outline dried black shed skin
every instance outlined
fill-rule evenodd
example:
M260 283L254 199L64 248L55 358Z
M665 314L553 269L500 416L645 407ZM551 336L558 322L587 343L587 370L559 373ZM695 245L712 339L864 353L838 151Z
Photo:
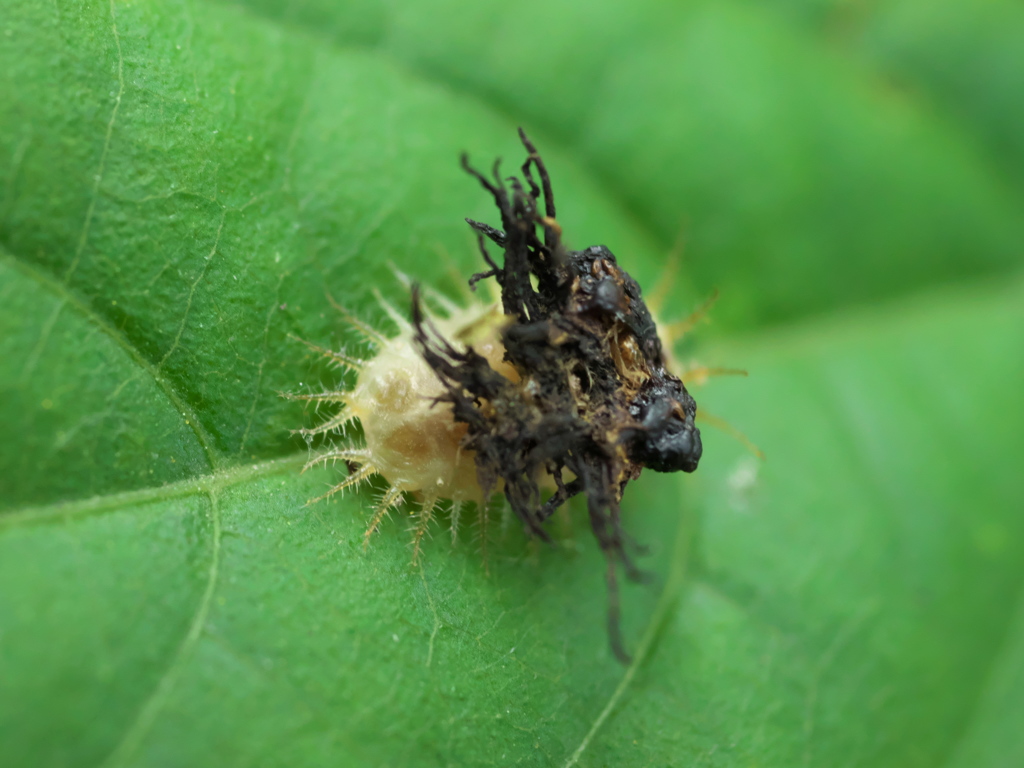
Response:
M609 626L612 649L621 660L628 661L620 636L616 565L621 563L630 579L643 578L627 551L629 541L621 526L620 504L626 484L639 476L644 466L659 472L695 471L702 453L699 430L693 425L697 406L679 378L666 370L657 330L636 281L620 268L613 254L603 245L572 252L563 245L548 173L534 146L520 128L520 136L529 156L521 168L524 182L515 176L503 181L496 161L490 179L470 166L464 154L461 165L493 196L501 215L501 230L469 219L489 269L472 277L470 284L493 277L500 285L503 308L509 322L503 333L506 360L518 371L521 381L511 382L471 349L461 352L440 336L424 316L416 291L413 298L413 317L417 349L444 385L456 419L469 425L463 447L475 451L478 477L486 499L502 480L508 503L530 533L550 541L542 525L568 498L584 493L593 530L608 560ZM557 490L544 500L539 485L545 473L554 478ZM485 238L505 251L501 265L488 253Z

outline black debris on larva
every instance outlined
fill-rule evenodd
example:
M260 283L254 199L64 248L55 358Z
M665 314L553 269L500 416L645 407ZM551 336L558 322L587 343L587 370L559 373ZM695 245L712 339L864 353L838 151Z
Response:
M492 195L501 215L501 229L469 219L488 269L471 277L470 286L490 277L497 281L508 324L503 331L505 359L520 375L518 383L504 377L471 348L461 352L439 333L424 313L416 288L412 300L414 343L447 392L439 399L452 404L455 419L468 425L463 447L474 451L479 482L486 498L502 483L509 504L528 532L548 542L544 523L568 498L585 494L592 529L607 559L610 644L617 658L628 661L621 637L616 572L621 565L630 580L644 579L629 553L640 550L622 530L620 505L626 485L646 468L661 472L696 470L702 450L699 430L693 425L697 406L680 379L667 371L657 330L637 284L618 264L614 255L603 245L572 252L563 245L547 168L521 128L519 134L528 153L520 178L502 179L496 161L489 177L472 167L464 154L461 165ZM544 500L541 485L546 475L554 479L555 490ZM488 252L487 239L504 252L497 261Z

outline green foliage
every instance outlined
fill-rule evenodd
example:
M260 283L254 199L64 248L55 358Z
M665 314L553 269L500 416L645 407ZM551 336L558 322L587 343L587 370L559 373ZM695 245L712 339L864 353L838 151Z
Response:
M0 19L0 424L0 737L8 766L411 765L1005 766L1024 762L1024 488L1018 469L1024 450L1024 283L1022 279L1024 16L1012 2L844 3L777 2L436 4L255 0L227 3L18 0ZM412 569L404 519L385 526L366 553L360 543L372 492L306 507L342 470L299 473L307 447L289 432L314 418L278 392L312 390L333 379L294 337L337 346L346 336L324 292L379 325L374 287L401 306L408 300L386 263L450 292L479 260L462 218L494 219L489 200L456 166L461 149L485 167L496 153L517 164L516 124L529 129L554 173L560 220L572 245L608 244L644 286L663 280L665 255L682 232L684 276L667 313L682 317L716 284L724 294L695 356L709 364L748 367L750 379L717 379L696 393L700 408L740 427L766 451L764 463L708 427L702 468L692 477L646 475L626 493L627 528L651 549L655 585L625 588L625 633L637 661L624 670L607 651L603 562L579 509L555 521L560 546L546 549L514 530L495 537L486 574L471 530L454 549L440 530Z

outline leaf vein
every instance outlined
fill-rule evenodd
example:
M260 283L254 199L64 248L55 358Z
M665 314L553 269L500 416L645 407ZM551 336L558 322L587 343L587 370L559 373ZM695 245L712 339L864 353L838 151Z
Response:
M149 732L159 713L170 697L177 682L190 659L206 624L213 596L218 583L221 543L221 522L217 491L211 490L207 493L210 503L210 512L213 528L210 559L206 585L188 630L167 670L163 675L120 742L104 763L105 767L123 765L136 754L143 740Z
M114 0L109 0L112 32L117 53L117 73L118 89L114 98L114 104L106 128L97 171L94 175L92 191L73 259L63 277L65 284L69 282L80 263L89 235L99 193L99 189L104 175L111 142L112 134L125 89L123 70L123 56L116 21L116 13Z
M118 345L131 359L137 365L148 374L189 426L203 450L210 468L215 469L219 463L212 439L195 412L171 383L142 353L126 336L101 315L86 301L77 296L66 284L55 279L37 266L16 258L8 253L0 251L0 258L49 290L60 300L44 326L43 333L50 333L47 328L55 324L58 316L65 306L70 306ZM37 353L34 349L30 359Z
M268 357L269 338L272 321L280 302L280 292L281 286L287 273L280 273L275 293L275 298L267 312L262 337L260 356L254 388L253 398L246 421L246 425L239 446L238 453L240 457L244 452L255 416L257 406L260 401L265 367Z
M571 768L575 766L594 738L620 701L632 682L638 670L646 660L657 636L667 619L669 611L676 599L687 575L687 568L693 526L692 513L684 516L679 525L674 548L670 573L635 655L619 684L579 745L566 762L563 768Z
M103 496L36 507L29 507L7 513L0 518L0 530L26 525L60 522L117 511L129 507L218 491L249 480L300 469L307 459L306 454L301 454L252 465L245 465L213 471L209 474L159 486Z
M224 208L221 212L221 216L211 249L204 260L202 269L190 285L183 316L176 333L174 340L156 366L156 370L160 370L175 351L179 348L181 339L188 322L197 288L208 272L211 263L217 251L225 224L228 210Z

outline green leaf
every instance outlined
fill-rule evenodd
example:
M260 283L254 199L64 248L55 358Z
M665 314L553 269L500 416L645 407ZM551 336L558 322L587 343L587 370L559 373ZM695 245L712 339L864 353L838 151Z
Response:
M332 0L282 4L269 0L245 0L268 16L297 22L322 40L375 45L384 53L486 101L572 146L617 202L650 229L666 249L681 240L695 283L706 291L716 286L728 291L732 301L718 311L719 320L735 327L802 317L850 302L867 303L918 288L1011 269L1020 263L1024 224L1024 189L1004 184L1004 153L994 158L978 140L997 134L1017 136L1022 47L1003 43L971 66L980 76L961 80L959 105L981 100L978 83L998 83L985 87L988 130L973 136L910 88L896 89L870 56L837 57L831 42L795 30L762 4L712 0L682 3L591 4L526 0L497 9L492 4L399 2L374 12L374 22L351 26L348 14L328 14ZM996 28L1016 43L1020 37L1020 15L993 1L980 11L974 3L945 3L973 20L965 29L956 14L943 13L937 24L930 3L918 4L926 16L878 11L878 36L910 15L910 34L923 27L936 39L930 53L948 63L949 44L934 29L948 30L968 51L959 59L975 61ZM459 24L437 23L438 18L459 18ZM894 34L900 41L931 39ZM999 129L993 113L1010 125Z
M960 0L895 0L891 2L859 5L833 0L778 0L772 4L798 22L802 29L812 31L833 45L866 62L891 88L920 103L919 107L975 141L995 177L1012 183L1019 192L1024 185L1024 134L1019 130L1024 114L1024 103L1016 96L1024 85L1024 53L1021 48L1024 8L1012 0L985 0L979 3Z
M6 765L654 765L1003 766L1024 759L1024 486L1018 478L1024 447L1024 285L1020 277L1020 190L992 167L1009 145L978 121L947 122L917 99L894 99L863 52L838 53L809 25L738 3L507 6L450 3L441 8L326 3L21 2L0 18L0 352L0 726ZM513 528L492 536L486 568L470 528L454 548L439 527L419 568L411 568L407 522L397 519L362 549L370 491L306 507L342 470L300 472L307 446L289 432L314 418L278 395L336 382L294 337L336 347L347 338L327 294L380 327L375 288L401 306L408 300L386 263L451 293L480 260L462 218L494 219L487 196L457 168L462 149L483 167L497 154L518 165L514 126L522 121L554 172L560 220L572 245L606 242L647 287L664 280L664 251L686 222L685 282L668 312L683 317L712 282L724 288L712 345L687 350L709 364L749 368L750 378L717 379L696 393L701 410L727 419L765 449L765 462L708 427L702 468L692 477L646 475L626 493L628 531L649 546L654 585L624 587L625 632L635 663L620 667L606 647L604 561L578 508L552 521L559 545L545 548ZM1009 115L1010 86L976 115Z

